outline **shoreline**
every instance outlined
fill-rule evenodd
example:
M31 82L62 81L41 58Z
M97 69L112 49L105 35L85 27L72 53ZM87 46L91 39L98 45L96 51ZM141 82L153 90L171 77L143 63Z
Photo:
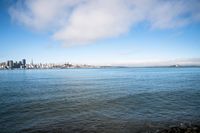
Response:
M69 69L110 69L110 68L114 69L123 68L121 69L126 68L178 68L176 69L181 68L200 68L200 66L182 66L178 67L164 66L153 66L141 67L137 67L121 66L100 66L96 67L79 67L63 68L27 68L23 69L19 68L5 69L1 69L0 67L0 70L54 70L52 69L56 70Z
M41 127L29 128L22 129L18 132L22 132L33 133L31 132L38 133L36 132L45 133L67 133L71 132L82 133L120 133L200 133L200 126L199 124L183 123L178 123L180 124L169 125L165 127L163 126L150 125L136 126L126 126L126 124L125 124L122 129L119 124L119 128L118 126L114 124L113 127L107 127L107 125L104 125L92 128L93 127L82 127L74 126L70 127L69 125L57 126L59 127L51 126L54 128L48 128L48 130L45 126L42 130Z
M163 129L157 130L156 133L200 133L200 125L198 124L183 123L181 123L178 125L167 127Z

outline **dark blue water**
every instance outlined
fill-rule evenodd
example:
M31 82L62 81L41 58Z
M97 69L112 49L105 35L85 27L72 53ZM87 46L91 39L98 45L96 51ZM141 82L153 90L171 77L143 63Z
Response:
M114 69L75 69L41 70L5 70L0 71L0 132L4 133L25 132L23 133L36 132L98 132L115 133L142 132L182 122L193 123L200 121L200 68L116 68Z

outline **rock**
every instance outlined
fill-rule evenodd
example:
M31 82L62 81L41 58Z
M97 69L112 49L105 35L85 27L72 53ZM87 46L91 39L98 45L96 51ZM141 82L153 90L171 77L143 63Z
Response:
M183 123L179 123L181 124L178 126L169 127L168 129L159 130L157 133L200 133L200 125L190 125L192 124L187 125Z

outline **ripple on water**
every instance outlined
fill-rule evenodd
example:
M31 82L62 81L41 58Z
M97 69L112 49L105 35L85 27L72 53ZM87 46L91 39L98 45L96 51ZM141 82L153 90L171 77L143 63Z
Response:
M87 69L71 70L73 69L62 70L12 71L0 71L0 102L0 126L1 132L11 133L16 132L102 132L121 132L140 132L157 129L171 124L175 124L181 122L196 122L200 120L200 68L183 68L178 69L172 68L124 68L122 69Z

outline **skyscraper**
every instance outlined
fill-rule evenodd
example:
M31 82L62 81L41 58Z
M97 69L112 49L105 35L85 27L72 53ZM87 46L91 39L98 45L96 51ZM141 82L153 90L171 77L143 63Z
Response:
M31 59L31 65L33 65L33 59Z
M13 68L14 64L12 60L8 60L10 61L7 61L7 67L12 68Z
M23 68L27 67L26 66L26 60L24 59L23 58L22 63Z
M22 63L25 67L26 63L26 60L24 59L23 58Z

